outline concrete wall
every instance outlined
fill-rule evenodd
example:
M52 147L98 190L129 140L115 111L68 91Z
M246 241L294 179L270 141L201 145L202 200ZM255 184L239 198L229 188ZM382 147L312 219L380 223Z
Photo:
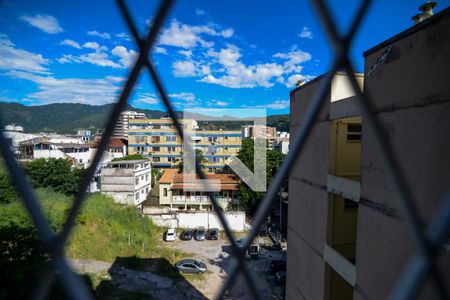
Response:
M328 168L330 124L327 120L328 100L313 127L308 141L301 156L297 159L289 176L289 191L288 228L287 238L288 242L286 299L323 299L325 282L325 264L323 260L323 251L326 240L327 208L327 192L326 188ZM321 85L321 81L317 80L291 93L291 109L290 128L291 138L295 137L304 120L304 116L306 109L311 102L312 97Z
M450 75L450 9L429 21L418 25L416 29L366 53L365 67L366 73L375 65L375 61L391 46L390 52L365 81L365 88L371 95L376 108L376 114L385 129L384 138L392 148L398 160L399 166L405 176L409 191L412 195L422 222L426 226L437 212L450 181L450 86L449 82ZM361 293L371 299L383 299L388 295L415 249L410 235L399 213L397 199L391 180L380 156L372 134L367 126L363 126L361 190L361 198L371 206L361 206L358 219L357 256L357 284ZM450 255L448 251L443 254L439 264L445 266L446 282L450 282ZM431 299L435 297L428 289L421 293L420 299Z
M165 212L158 212L150 211L144 208L143 212L144 214L149 213L148 216L159 226L178 228L194 228L199 226L203 226L208 229L211 228L218 228L223 231L223 228L215 212L171 212L173 213ZM225 212L225 218L230 226L231 230L240 232L245 230L245 212Z

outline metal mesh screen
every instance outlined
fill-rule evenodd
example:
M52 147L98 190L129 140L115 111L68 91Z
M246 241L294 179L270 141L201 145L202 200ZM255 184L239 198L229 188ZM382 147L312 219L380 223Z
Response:
M222 224L228 239L231 244L234 263L228 276L217 296L220 300L232 285L238 273L242 273L254 298L262 299L256 280L246 264L245 250L257 235L266 218L284 180L305 146L314 121L327 97L333 75L337 71L343 69L348 74L354 92L362 97L359 103L366 124L371 127L379 148L379 152L389 171L391 180L394 184L398 203L416 248L416 254L409 262L391 295L392 299L408 299L415 295L425 278L429 275L440 298L445 299L445 284L435 262L436 252L443 244L450 227L450 190L444 198L438 215L431 221L428 232L424 232L419 224L414 200L406 184L393 151L382 138L382 127L373 112L370 95L362 92L354 76L354 69L348 55L351 43L372 1L368 0L362 1L347 33L341 36L338 32L336 24L325 1L321 0L312 0L311 3L332 46L334 57L332 65L321 87L315 95L305 115L305 123L291 142L290 152L284 160L256 213L252 223L252 228L242 245L238 247L223 212L213 193L208 193L214 208ZM99 164L120 114L126 104L141 71L147 69L163 103L175 125L179 138L183 138L183 129L149 55L156 38L171 8L174 4L175 0L162 0L145 38L141 38L132 19L124 0L117 0L117 5L139 50L139 55L132 68L118 100L108 120L97 152L81 183L77 194L62 231L58 235L53 231L45 218L36 196L23 171L10 148L2 131L0 138L0 145L5 162L25 206L36 228L41 241L51 259L36 289L32 294L37 299L45 298L51 286L56 274L67 296L73 299L88 299L92 297L83 283L70 267L63 250L74 227L75 220L87 195L87 187ZM202 180L207 178L196 161L198 175ZM192 146L184 151L193 151Z

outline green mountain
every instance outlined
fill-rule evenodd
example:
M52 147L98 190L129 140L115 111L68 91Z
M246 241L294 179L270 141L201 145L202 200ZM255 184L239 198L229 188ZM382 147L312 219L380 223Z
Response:
M83 129L88 128L94 130L104 128L106 121L115 104L110 104L99 106L71 103L60 103L38 106L26 106L16 103L6 103L4 102L0 104L0 114L4 125L13 124L23 126L25 132L45 132L68 133L74 133L79 129ZM249 124L251 122L238 120L236 121L203 121L199 122L200 127L208 129L239 130L242 125ZM276 127L280 131L289 131L289 114L268 116L267 125ZM135 108L127 104L124 110L133 110L139 112L145 113L148 118L160 118L166 116L165 112L158 110L150 110ZM178 116L181 117L181 112L177 112Z

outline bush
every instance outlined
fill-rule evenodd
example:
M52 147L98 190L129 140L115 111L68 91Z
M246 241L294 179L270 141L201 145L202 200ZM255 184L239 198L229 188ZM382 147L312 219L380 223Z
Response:
M61 159L52 158L48 159L41 158L43 159L37 159L27 163L24 166L27 173L32 183L35 188L42 188L51 187L57 191L69 195L74 195L77 191L85 170L74 168L69 160Z

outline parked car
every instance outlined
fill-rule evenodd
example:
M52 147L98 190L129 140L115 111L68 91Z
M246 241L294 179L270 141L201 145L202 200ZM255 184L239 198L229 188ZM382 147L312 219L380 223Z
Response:
M199 227L195 230L194 235L194 239L198 241L204 241L206 237L205 234L205 228L201 226L202 227Z
M168 242L173 241L175 241L176 237L176 230L175 228L171 228L166 231L164 236L164 240Z
M180 272L185 273L195 273L199 274L207 271L207 267L204 263L194 259L183 259L175 264L176 269Z
M258 242L257 241L253 241L251 245L246 249L246 258L249 259L256 258L259 256L260 252L260 247ZM244 238L240 238L236 240L236 242L237 246L242 247L244 246L245 240Z
M275 282L280 285L285 283L286 279L286 271L282 270L284 271L280 271L275 274Z
M208 230L206 237L209 240L218 240L219 234L219 229L217 228L212 228Z
M192 239L193 235L193 230L191 229L187 229L183 231L180 235L180 239L185 241L190 240Z
M274 274L280 271L285 271L286 269L286 261L284 260L272 260L270 264L270 270L272 274Z

